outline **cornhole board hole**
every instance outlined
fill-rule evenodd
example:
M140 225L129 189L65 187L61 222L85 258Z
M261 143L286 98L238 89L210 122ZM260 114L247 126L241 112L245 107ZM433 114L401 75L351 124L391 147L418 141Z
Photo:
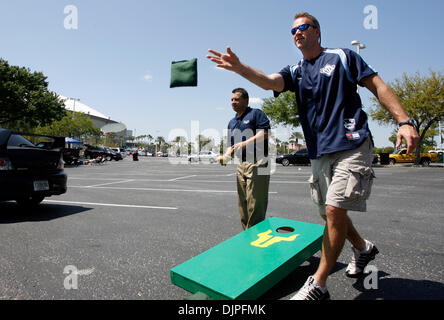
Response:
M258 298L296 269L300 265L321 249L324 226L274 217L272 217L202 253L170 270L171 279L172 283L194 294L200 292L215 300L253 300Z

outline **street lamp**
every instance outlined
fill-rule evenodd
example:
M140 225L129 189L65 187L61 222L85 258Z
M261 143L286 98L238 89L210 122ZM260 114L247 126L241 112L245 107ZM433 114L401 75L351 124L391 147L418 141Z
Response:
M360 50L366 48L365 44L364 44L357 40L353 40L350 44L357 47L357 53L360 54ZM358 85L357 91L359 94L359 87Z
M363 49L367 48L366 47L365 44L361 43L359 42L361 41L355 40L351 42L351 46L352 45L357 47L357 53L360 54L360 50Z

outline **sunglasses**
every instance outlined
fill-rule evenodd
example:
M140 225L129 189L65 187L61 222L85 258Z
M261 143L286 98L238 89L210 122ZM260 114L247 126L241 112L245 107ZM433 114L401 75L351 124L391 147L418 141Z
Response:
M296 34L297 30L303 31L307 30L310 26L314 28L316 28L316 26L308 24L304 24L302 25L301 25L297 27L291 29L291 34L294 36Z

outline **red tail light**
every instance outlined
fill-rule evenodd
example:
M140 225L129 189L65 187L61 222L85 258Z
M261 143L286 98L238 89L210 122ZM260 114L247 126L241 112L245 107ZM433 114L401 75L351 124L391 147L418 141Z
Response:
M5 170L3 171L9 170L13 170L13 167L11 161L7 158L0 158L0 170Z

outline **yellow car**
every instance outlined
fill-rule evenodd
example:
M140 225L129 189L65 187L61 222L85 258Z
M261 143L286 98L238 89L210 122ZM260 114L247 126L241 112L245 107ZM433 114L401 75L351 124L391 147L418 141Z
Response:
M392 165L396 163L414 163L415 161L415 152L413 152L407 155L407 150L406 148L402 148L397 150L392 154L389 155L389 163ZM438 154L428 153L421 153L420 155L420 159L419 163L424 166L428 166L432 162L437 162L438 160Z

